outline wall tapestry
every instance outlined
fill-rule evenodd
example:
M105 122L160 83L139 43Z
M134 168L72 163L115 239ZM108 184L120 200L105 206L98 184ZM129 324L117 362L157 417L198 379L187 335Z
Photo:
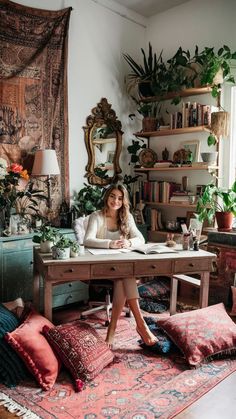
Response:
M68 30L71 8L55 11L44 10L26 7L7 0L0 0L0 156L10 162L20 163L30 172L33 163L35 150L42 148L55 149L60 167L61 175L53 178L51 194L54 216L57 212L61 202L69 200L68 147L67 73Z

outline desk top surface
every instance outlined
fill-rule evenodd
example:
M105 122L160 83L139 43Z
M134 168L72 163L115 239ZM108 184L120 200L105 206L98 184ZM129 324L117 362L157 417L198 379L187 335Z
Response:
M138 261L163 260L171 260L204 258L208 258L212 259L217 258L215 254L203 250L195 251L194 250L184 251L182 250L175 253L149 254L149 255L143 254L133 251L126 253L107 254L99 255L94 255L90 253L86 250L85 254L77 257L64 260L52 259L52 254L46 253L40 253L39 248L35 247L34 250L37 257L43 265L66 264L79 264L98 263L121 262L134 262Z

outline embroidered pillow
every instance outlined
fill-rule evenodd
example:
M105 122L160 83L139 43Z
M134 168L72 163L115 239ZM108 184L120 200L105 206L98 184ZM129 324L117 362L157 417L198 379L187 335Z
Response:
M236 352L236 326L235 324L228 315L222 302L215 305L189 312L177 314L172 316L167 319L158 319L158 325L163 328L163 329L185 356L186 359L191 366L196 366L203 362L208 360L215 355L222 355Z
M165 277L160 277L156 279L154 279L138 286L138 289L140 298L149 298L154 300L158 300L169 299L170 293L170 279Z
M16 317L10 310L0 303L0 382L8 387L13 387L17 385L22 380L29 376L24 364L17 354L15 352L7 343L4 338L5 334L12 331L18 327L19 321Z
M73 322L57 326L53 328L46 326L43 328L43 332L46 337L59 356L62 362L70 371L75 381L76 390L78 391L82 390L84 383L93 379L101 372L103 368L113 361L113 354L104 341L98 334L96 330L87 323L79 321L75 321Z
M233 303L232 308L230 315L235 316L236 316L236 287L232 286L231 287L232 295L232 299Z
M52 323L44 317L32 310L21 325L12 332L5 335L6 340L22 359L29 370L34 376L39 384L44 390L48 390L52 388L56 380L59 370L59 362L51 347L43 335L42 330L46 324L49 328L53 327Z

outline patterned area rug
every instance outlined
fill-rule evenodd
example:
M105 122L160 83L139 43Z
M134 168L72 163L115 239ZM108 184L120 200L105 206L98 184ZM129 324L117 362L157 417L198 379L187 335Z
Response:
M72 382L66 371L62 371L53 389L47 392L41 390L34 381L25 382L20 386L10 390L0 384L0 405L2 400L9 398L8 406L17 412L21 406L28 410L28 414L21 410L22 418L37 419L93 419L98 418L121 419L165 419L173 417L195 401L236 370L236 360L232 358L211 362L193 370L189 369L180 353L176 351L164 356L140 348L133 319L122 318L119 323L114 349L118 361L104 369L95 380L88 385L81 393L75 393ZM104 338L107 330L102 325L104 320L95 317L92 322L94 326Z

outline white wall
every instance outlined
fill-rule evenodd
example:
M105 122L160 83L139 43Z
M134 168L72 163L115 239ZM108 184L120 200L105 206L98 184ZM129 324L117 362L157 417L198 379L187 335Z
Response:
M128 53L135 59L142 59L140 48L146 46L149 40L157 52L164 48L164 56L170 57L181 46L192 50L197 43L200 48L210 45L218 47L225 43L236 50L236 27L234 23L236 14L236 0L193 0L155 16L147 20L108 0L17 0L18 3L33 7L51 10L56 10L72 6L69 35L68 83L69 95L69 148L70 170L70 191L78 191L86 180L84 176L87 162L87 153L85 148L83 126L87 117L102 97L106 97L111 104L122 124L124 133L123 140L123 154L121 160L123 174L129 170L127 166L128 158L126 148L133 138L132 133L138 129L128 118L133 106L132 102L125 93L124 82L124 76L130 71L121 54ZM114 13L111 9L117 10L118 14ZM228 158L226 146L225 158Z
M145 45L145 19L133 13L128 12L124 7L119 6L108 0L49 0L45 1L39 0L19 0L18 3L32 7L50 10L57 10L71 6L73 10L71 14L69 33L68 82L69 131L70 192L72 196L73 191L78 191L86 180L84 176L87 162L87 154L84 139L84 132L82 128L85 124L86 118L102 97L106 97L111 104L121 122L124 133L123 140L124 152L120 162L123 169L127 166L128 157L125 151L134 127L129 126L128 114L131 101L125 94L124 80L125 72L125 65L122 54L127 52L134 56L139 54L140 47ZM110 8L116 10L119 14L113 12Z
M160 14L156 15L149 19L147 30L147 42L150 41L154 49L158 54L163 48L163 58L171 58L180 46L184 49L189 49L191 53L194 53L195 45L199 46L200 51L206 46L215 47L216 50L225 44L229 46L233 52L236 50L236 27L235 23L236 11L236 0L192 0ZM225 139L222 143L221 155L223 167L221 183L227 185L229 177L228 170L229 166L228 162L230 153L229 140ZM227 85L221 103L226 110L230 110L230 100L229 85Z

